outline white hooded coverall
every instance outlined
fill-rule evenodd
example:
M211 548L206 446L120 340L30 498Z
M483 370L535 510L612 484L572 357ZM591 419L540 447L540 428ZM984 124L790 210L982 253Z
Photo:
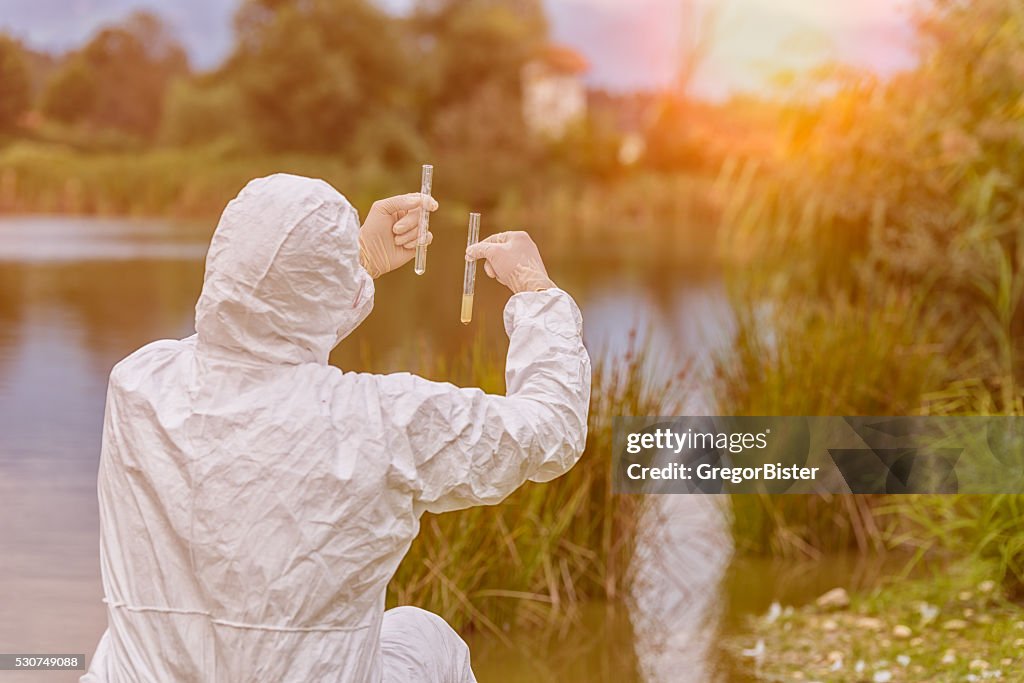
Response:
M384 611L385 589L418 531L420 514L498 503L527 480L546 482L571 469L584 447L590 386L590 361L581 339L581 315L571 296L558 289L512 295L503 314L509 341L505 397L401 373L383 376L343 371L327 364L329 351L362 322L373 306L374 284L358 260L358 215L346 199L324 181L277 174L250 182L224 211L209 249L193 337L152 342L115 365L109 381L98 482L101 526L101 567L109 623L83 681L91 683L188 681L259 682L473 681L467 646L441 618L411 607Z

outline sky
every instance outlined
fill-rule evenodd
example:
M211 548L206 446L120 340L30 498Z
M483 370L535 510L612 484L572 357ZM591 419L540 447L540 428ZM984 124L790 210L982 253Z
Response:
M741 92L769 91L774 75L782 71L800 71L830 60L867 67L886 75L912 64L912 32L908 16L908 0L693 0L701 11L710 6L715 13L713 46L693 81L693 93L716 100ZM574 47L587 58L591 66L587 78L591 85L618 91L661 87L671 83L677 68L679 38L684 25L681 8L684 0L545 0L554 41ZM158 11L174 26L197 67L212 67L227 54L231 44L231 18L239 0L0 0L0 29L10 31L38 49L65 50L82 43L99 26L121 18L134 9L144 7ZM402 11L412 0L378 0L394 11Z

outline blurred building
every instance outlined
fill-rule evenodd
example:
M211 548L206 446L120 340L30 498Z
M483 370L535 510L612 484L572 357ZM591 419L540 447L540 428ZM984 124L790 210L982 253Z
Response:
M570 48L557 45L548 45L523 67L522 74L523 102L523 116L528 127L535 135L556 140L563 136L571 124L585 117L587 106L587 91L582 76L589 68L585 58Z

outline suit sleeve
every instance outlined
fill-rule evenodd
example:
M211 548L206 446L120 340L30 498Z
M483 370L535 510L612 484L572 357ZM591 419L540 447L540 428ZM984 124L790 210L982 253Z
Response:
M576 463L582 453L586 439L591 382L591 362L582 341L582 317L574 300L563 290L553 289L515 294L506 305L503 322L510 341L505 371L506 395L491 395L474 388L460 388L403 373L376 377L380 408L389 434L387 442L395 475L410 487L419 511L438 512L498 503L526 481L545 482L562 475Z

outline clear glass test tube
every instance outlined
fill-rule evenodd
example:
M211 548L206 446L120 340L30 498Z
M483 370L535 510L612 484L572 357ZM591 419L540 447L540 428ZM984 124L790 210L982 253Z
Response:
M429 218L430 214L427 208L425 198L421 209L417 233L414 269L415 274L420 275L424 274L426 269L427 245L427 237L429 229ZM429 164L422 165L421 187L420 192L427 197L431 196L432 188L432 182L433 166Z
M464 279L461 310L461 323L466 324L471 323L475 288L475 279L477 267L475 260L465 262ZM480 218L480 213L469 213L467 247L479 242Z

